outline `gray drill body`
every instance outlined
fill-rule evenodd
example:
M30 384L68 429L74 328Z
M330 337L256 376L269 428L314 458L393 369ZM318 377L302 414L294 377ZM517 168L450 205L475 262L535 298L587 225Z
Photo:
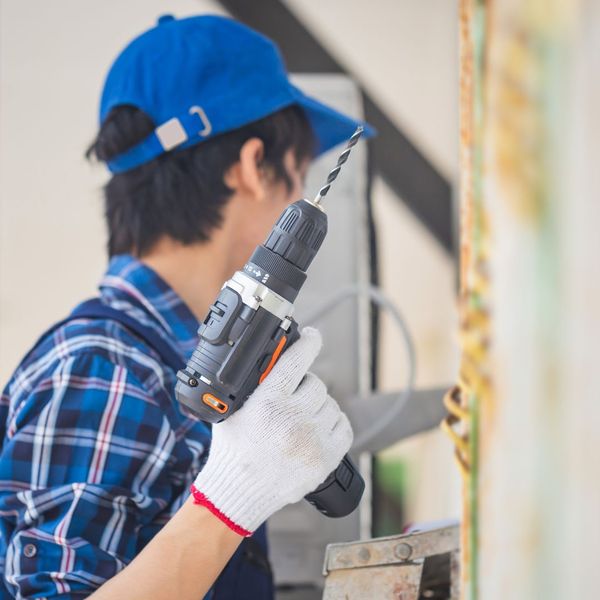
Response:
M315 201L299 200L285 209L263 245L258 246L244 268L227 281L198 331L199 343L184 369L177 373L176 397L186 410L203 421L218 423L237 411L269 372L282 352L299 338L298 327L293 318L294 302L306 278L306 271L320 247L327 233L327 218L318 201L325 193L320 193ZM349 458L345 456L336 470L313 492L305 498L324 514L335 517L344 516L356 508L364 490L364 482ZM339 171L340 161L328 180L327 189ZM355 134L349 143L350 148L358 138ZM340 159L346 162L348 147Z
M179 401L198 418L214 423L224 420L239 409L273 365L280 353L298 339L298 329L293 317L294 302L306 278L306 270L319 249L327 230L326 214L307 200L300 200L286 208L263 245L258 247L242 270L237 272L225 283L198 332L199 342L185 369L179 372L176 393Z

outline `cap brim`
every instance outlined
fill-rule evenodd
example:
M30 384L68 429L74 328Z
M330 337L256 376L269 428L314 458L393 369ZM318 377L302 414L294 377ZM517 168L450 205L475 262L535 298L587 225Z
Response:
M305 95L300 89L292 85L297 104L304 110L317 137L317 145L316 156L317 156L348 140L359 125L364 128L363 137L368 138L375 136L377 132L374 128L364 121L356 120L326 105L315 99Z

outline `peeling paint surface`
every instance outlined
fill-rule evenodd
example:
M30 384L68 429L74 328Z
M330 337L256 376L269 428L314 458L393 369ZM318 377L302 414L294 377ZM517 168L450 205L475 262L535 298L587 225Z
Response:
M583 200L569 194L570 117L573 85L572 66L573 24L581 18L579 3L556 0L496 0L489 5L486 26L482 151L481 176L483 203L488 220L488 299L490 308L488 370L494 393L479 396L478 485L477 489L478 531L477 597L487 600L561 600L576 597L568 587L563 543L566 533L563 517L578 506L566 503L567 475L565 421L578 401L564 391L570 358L563 346L574 317L564 310L567 238L571 235L562 216L566 199L574 205Z
M573 440L583 425L572 416L576 401L568 392L573 355L565 352L574 318L565 309L565 300L577 291L565 284L575 279L565 268L574 246L586 246L570 226L566 202L575 208L585 201L584 196L574 197L570 187L580 188L580 164L573 162L573 134L570 125L574 97L573 47L587 36L598 40L600 25L598 1L570 2L563 0L461 0L461 343L462 357L452 431L464 478L462 598L466 600L548 600L572 598L573 578L566 575L563 539L574 539L572 531L565 528L565 515L578 514L579 501L566 484L572 473L581 471L580 465L569 465L564 458L573 454L573 444L565 435L565 422L571 422ZM577 484L599 498L600 484L586 486L578 479ZM598 304L587 310L590 323L597 323ZM587 482L598 472L590 456ZM595 29L586 25L585 14L596 15ZM599 277L591 296L598 298ZM587 514L590 523L600 522L600 518ZM588 545L580 538L579 547Z
M462 0L460 12L460 151L461 165L460 188L461 211L460 278L460 339L462 352L458 385L446 399L446 404L457 423L453 430L458 462L463 475L462 598L474 600L478 597L478 556L479 412L482 402L490 402L491 390L488 362L490 318L488 276L489 228L483 194L483 149L484 115L483 111L486 27L485 20L488 7L481 0ZM456 405L452 408L452 398L456 398Z

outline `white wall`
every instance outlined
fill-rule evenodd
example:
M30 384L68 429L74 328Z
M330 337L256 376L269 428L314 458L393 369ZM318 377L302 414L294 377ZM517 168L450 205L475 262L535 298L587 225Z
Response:
M22 355L46 326L66 313L82 296L94 294L96 283L105 266L104 233L102 218L101 186L105 178L103 167L87 165L82 156L96 131L98 102L103 79L112 60L132 37L152 25L157 15L171 11L180 16L204 11L221 12L219 5L208 0L104 0L100 3L89 0L2 0L0 4L0 380L6 379Z
M404 207L381 180L376 180L373 192L375 217L378 231L380 257L381 285L386 292L400 307L414 337L417 361L416 388L447 386L454 380L458 364L457 341L457 312L454 298L456 278L450 258L440 246L434 243L422 224ZM381 454L382 460L402 460L405 465L407 492L405 499L405 509L407 523L456 518L460 515L460 481L453 461L452 444L438 428L396 444ZM380 370L380 386L386 390L400 389L406 376L406 357L399 334L391 319L383 315L381 325Z
M401 129L452 183L457 182L458 160L458 3L438 0L301 0L285 0L286 4L306 23L338 61L364 85ZM417 387L442 386L454 381L457 364L457 314L455 300L455 272L452 260L382 181L377 180L372 192L379 243L381 284L405 314L414 336L417 356ZM384 460L393 458L403 460L407 467L408 495L406 499L406 518L411 521L433 520L459 516L460 512L460 483L453 460L451 444L440 431L435 430L395 445L383 454ZM380 383L384 389L397 389L405 379L405 355L396 329L384 317L382 324Z
M458 54L457 38L458 24L458 1L440 0L283 0L306 23L325 47L367 88L398 126L415 141L433 163L448 177L455 181L458 165L458 96L457 92Z

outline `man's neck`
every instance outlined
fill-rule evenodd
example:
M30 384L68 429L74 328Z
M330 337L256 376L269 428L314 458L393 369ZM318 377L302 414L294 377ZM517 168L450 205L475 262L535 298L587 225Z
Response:
M162 238L147 255L139 260L151 268L166 281L188 306L196 318L200 321L204 319L223 284L232 275L234 270L230 264L228 249L223 246L226 241L225 237L217 235L204 244L197 243L186 246L169 238Z

